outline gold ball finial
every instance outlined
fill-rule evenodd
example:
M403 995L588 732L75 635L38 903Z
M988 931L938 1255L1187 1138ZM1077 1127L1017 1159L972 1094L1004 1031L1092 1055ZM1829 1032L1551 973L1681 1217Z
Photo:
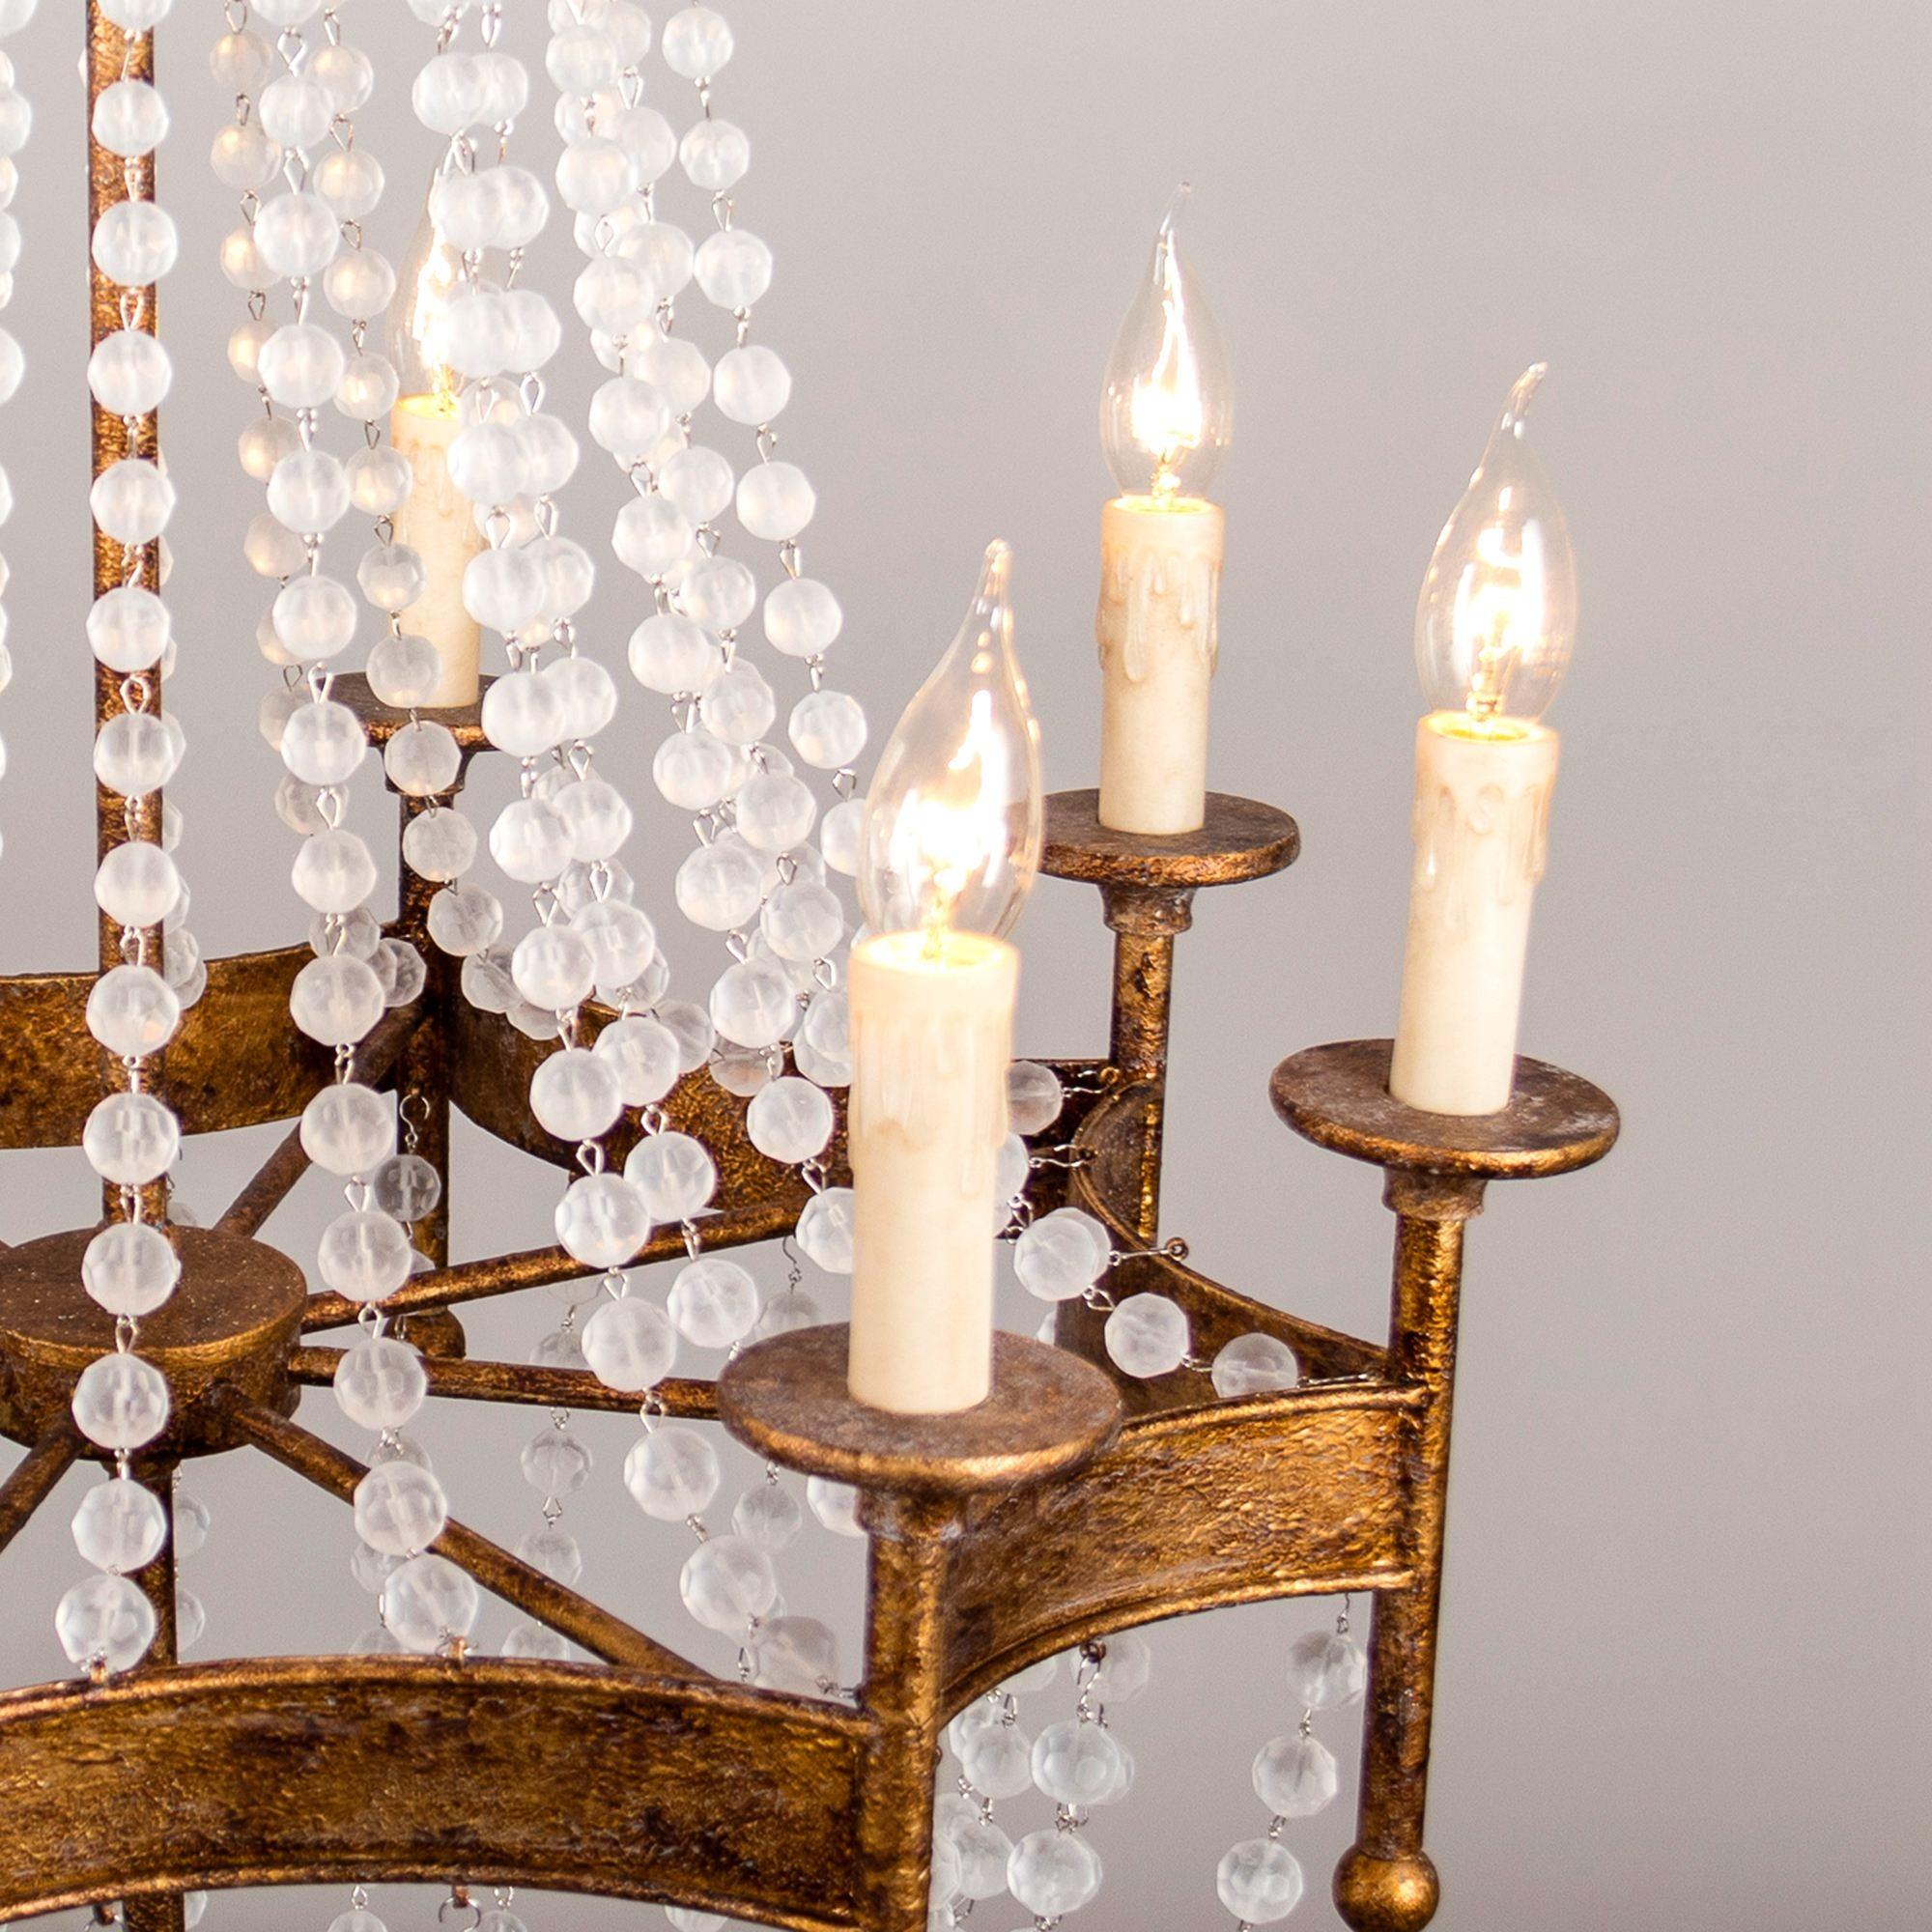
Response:
M1355 1846L1345 1854L1336 1870L1332 1891L1340 1917L1357 1932L1419 1932L1434 1918L1439 1899L1439 1882L1433 1861L1423 1853L1397 1859L1378 1859Z

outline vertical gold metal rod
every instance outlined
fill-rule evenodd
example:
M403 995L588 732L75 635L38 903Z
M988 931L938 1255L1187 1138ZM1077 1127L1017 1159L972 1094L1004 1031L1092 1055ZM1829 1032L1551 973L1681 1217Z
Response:
M1164 1119L1165 1085L1173 977L1174 937L1190 926L1192 892L1132 886L1108 886L1102 888L1104 919L1116 935L1109 1059L1122 1074L1146 1092L1135 1231L1143 1242L1157 1239Z
M943 1604L949 1540L957 1533L958 1516L952 1505L872 1492L862 1502L862 1518L870 1535L866 1679L860 1704L879 1728L863 1760L858 1793L858 1908L866 1932L923 1932L928 1921L934 1779L945 1664Z
M97 0L89 0L86 9L89 196L89 231L108 208L128 198L153 198L155 179L154 156L128 161L101 147L92 137L92 110L102 91L124 78L153 79L153 34L130 38L105 18ZM90 260L90 339L93 344L125 327L156 331L156 290L127 291L104 275ZM95 477L125 457L154 458L158 452L158 413L126 421L92 404L92 470ZM161 841L162 795L154 793L132 808L118 795L97 785L97 859L128 838ZM94 589L97 596L128 582L158 589L159 543L128 551L97 528L94 532ZM95 668L96 729L125 709L122 676L98 664ZM99 960L103 972L122 962L122 929L102 913L99 922ZM159 971L163 966L163 932L158 924L140 933L141 956ZM165 1215L166 1182L146 1188L144 1211L156 1220ZM165 1094L164 1054L146 1062L145 1078L150 1091ZM150 694L148 705L157 716L162 708L159 666L142 675ZM125 1084L123 1070L103 1053L102 1089ZM119 1209L118 1188L105 1188L105 1211L111 1216Z
M1422 1395L1406 1421L1406 1555L1416 1580L1406 1590L1377 1596L1373 1618L1357 1841L1336 1869L1334 1895L1341 1917L1359 1932L1420 1932L1434 1915L1440 1891L1423 1840L1449 1461L1454 1361L1465 1220L1480 1211L1484 1182L1390 1172L1386 1199L1397 1214L1388 1370L1390 1379Z

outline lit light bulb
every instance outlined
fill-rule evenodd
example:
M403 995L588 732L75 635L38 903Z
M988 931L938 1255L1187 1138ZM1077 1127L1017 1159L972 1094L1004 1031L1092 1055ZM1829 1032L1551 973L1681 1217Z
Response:
M405 405L454 415L460 382L447 362L444 335L451 298L462 277L462 253L441 235L427 203L402 268L386 323L386 354L397 371Z
M972 605L952 645L906 710L881 755L867 797L858 876L860 901L874 934L922 931L931 952L940 950L949 931L1002 936L1014 924L1038 867L1044 830L1037 727L1013 648L1009 583L1011 551L997 541L988 547Z
M1163 500L1203 497L1231 437L1233 411L1232 384L1215 319L1179 247L1175 229L1190 189L1185 182L1176 190L1156 236L1148 275L1118 334L1107 366L1100 407L1101 440L1109 467L1122 494Z
M1438 538L1419 594L1415 631L1417 668L1425 696L1437 712L1462 712L1473 736L1517 736L1549 705L1569 662L1578 614L1575 559L1562 509L1524 437L1525 411L1548 368L1540 362L1524 372L1512 388L1470 483Z

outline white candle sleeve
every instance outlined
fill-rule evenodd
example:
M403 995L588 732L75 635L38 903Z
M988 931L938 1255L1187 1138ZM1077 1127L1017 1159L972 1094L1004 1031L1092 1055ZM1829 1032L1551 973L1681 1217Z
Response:
M469 706L478 701L481 644L480 628L463 607L463 581L468 562L485 547L470 504L454 486L448 474L447 452L461 426L456 416L428 406L426 398L404 397L391 412L391 443L408 460L414 477L411 495L394 519L395 538L420 554L428 576L424 595L400 614L404 632L428 638L437 647L442 663L440 681L424 709Z
M854 1261L848 1385L855 1400L901 1413L946 1413L970 1408L987 1397L991 1369L996 1154L1008 1132L1006 1093L1019 959L1010 945L977 934L947 933L936 955L917 932L878 935L854 949L850 960L849 1004L853 1069L847 1135L854 1188Z
M1226 521L1220 507L1203 500L1123 497L1108 502L1103 512L1101 587L1095 625L1103 682L1099 822L1113 830L1167 836L1196 830L1204 824L1210 684L1217 659L1218 594Z
M1417 734L1417 777L1413 823L1415 854L1399 1017L1389 1082L1394 1098L1437 1115L1475 1116L1498 1112L1510 1102L1532 896L1544 870L1549 809L1558 756L1558 734L1537 724L1511 737L1470 736L1460 713L1435 713L1422 720Z

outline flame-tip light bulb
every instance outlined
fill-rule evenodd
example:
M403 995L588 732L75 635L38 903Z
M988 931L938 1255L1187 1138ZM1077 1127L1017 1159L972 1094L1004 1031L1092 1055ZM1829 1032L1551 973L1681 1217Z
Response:
M851 953L848 988L852 1061L848 1142L853 1179L854 1263L848 1382L857 1401L898 1413L950 1413L977 1406L990 1389L996 1157L1008 1132L1006 1093L1019 956L1007 939L1038 867L1044 824L1037 730L1014 651L1008 546L989 547L970 609L956 638L890 737L868 793L859 869L860 898L872 931Z
M1539 362L1515 384L1467 488L1437 539L1418 602L1414 642L1423 691L1434 708L1418 725L1413 872L1400 1010L1388 1083L1395 1099L1435 1114L1473 1117L1500 1112L1510 1101L1532 899L1544 869L1558 734L1538 721L1554 695L1574 644L1577 606L1575 562L1563 515L1525 438L1525 411L1546 370Z

